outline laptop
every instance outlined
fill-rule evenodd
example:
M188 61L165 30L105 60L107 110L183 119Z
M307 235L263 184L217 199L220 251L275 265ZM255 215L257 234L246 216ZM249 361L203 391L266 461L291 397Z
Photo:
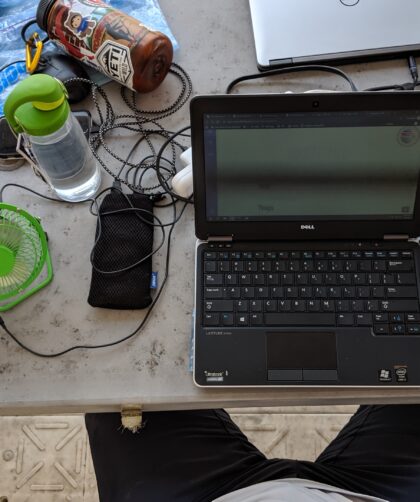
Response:
M420 234L420 92L399 92L395 93L363 93L232 95L197 96L191 101L192 149L195 207L196 259L194 351L194 380L198 386L420 386L419 246L414 238Z
M296 64L335 62L339 64L358 61L367 58L386 58L418 53L420 49L420 38L417 21L420 17L420 2L414 0L250 0L250 8L258 66L261 70Z

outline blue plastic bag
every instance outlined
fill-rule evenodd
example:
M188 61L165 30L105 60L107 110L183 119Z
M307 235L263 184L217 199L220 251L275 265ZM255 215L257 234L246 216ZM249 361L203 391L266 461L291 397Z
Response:
M0 45L2 49L0 53L0 68L12 62L25 59L25 48L20 34L23 26L29 21L35 18L39 0L0 0ZM157 0L102 0L106 3L139 20L144 24L152 29L160 31L169 37L176 51L178 44L168 25ZM22 70L23 66L19 64L10 67L0 72L0 115L3 115L3 106L7 95L18 81L26 76ZM37 30L42 38L46 35L35 25L28 29L28 35ZM98 77L93 80L100 84L110 80L98 73ZM45 51L58 50L52 42L45 45ZM92 71L88 70L90 75L93 79Z

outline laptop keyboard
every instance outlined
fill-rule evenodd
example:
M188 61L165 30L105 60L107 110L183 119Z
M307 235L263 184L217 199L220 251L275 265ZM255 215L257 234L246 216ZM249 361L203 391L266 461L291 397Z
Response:
M420 335L420 320L418 292L413 254L410 250L334 251L278 251L274 252L218 250L213 249L203 251L204 263L204 286L203 325L207 327L294 326L330 326L349 327L358 326L371 327L376 335Z

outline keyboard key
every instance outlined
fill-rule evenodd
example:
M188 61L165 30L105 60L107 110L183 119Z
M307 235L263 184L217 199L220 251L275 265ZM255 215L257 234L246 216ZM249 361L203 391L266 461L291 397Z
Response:
M380 274L378 273L371 273L367 274L367 283L370 285L379 285L380 283Z
M242 297L245 298L254 298L255 296L255 288L253 287L245 287L241 288Z
M207 326L218 326L220 323L220 318L219 313L205 313L204 316L204 325Z
M332 300L321 300L321 307L322 311L327 312L332 312L335 310L334 305L334 301Z
M364 310L364 305L363 300L354 300L352 301L351 302L351 307L354 313L355 312L363 312Z
M265 275L263 274L253 274L252 276L253 284L256 285L265 285Z
M364 273L356 273L358 274L353 274L352 281L353 279L353 284L358 285L364 285L366 282L366 274Z
M413 312L418 311L419 304L417 300L384 300L380 302L380 310L392 312Z
M222 313L221 316L221 321L223 326L233 326L234 322L234 315L231 313Z
M252 283L251 275L249 274L241 274L239 277L240 284L243 285L251 285Z
M294 278L292 273L286 273L280 275L280 281L282 285L293 285L294 281L293 280Z
M380 335L385 335L389 334L389 325L387 324L376 324L373 329L374 333Z
M259 313L255 313L250 315L250 323L252 326L261 325L263 324L263 314Z
M204 264L204 268L205 272L216 272L217 265L215 261L206 261Z
M333 272L340 272L344 270L344 262L340 260L332 260L330 263L330 270Z
M307 305L308 311L313 312L319 312L321 309L320 300L308 300Z
M413 262L410 260L391 260L387 262L387 269L389 272L406 271L408 272L413 270Z
M223 283L223 275L221 274L209 274L205 275L205 284L208 285L222 285Z
M225 284L228 285L236 285L238 282L238 278L237 274L229 274L225 275Z
M359 313L355 314L355 319L357 326L371 326L372 324L372 314L364 313Z
M245 262L244 268L245 266L245 271L250 272L254 272L254 273L258 271L258 262L254 261L247 261L249 262ZM241 262L240 262L238 263L243 263Z
M374 315L374 319L375 323L383 323L388 322L389 318L389 314L385 313L375 313Z
M276 273L272 274L268 274L267 279L267 284L270 285L278 285L279 283L279 275Z
M318 286L313 289L315 298L326 298L327 296L327 288L324 286Z
M310 282L312 285L321 284L322 284L323 280L322 274L316 273L310 275Z
M232 271L235 272L243 272L244 270L244 262L240 261L234 261L232 264Z
M398 334L402 335L405 334L405 325L403 324L393 324L391 328L391 332L394 334Z
M387 287L386 289L386 293L389 298L416 298L418 294L418 292L417 287L413 286L397 286L393 287Z
M350 305L350 301L348 300L337 300L336 303L336 311L339 312L350 312L351 310Z
M407 333L410 334L420 334L420 324L412 324L407 326Z
M299 288L299 296L302 298L311 298L313 295L313 288L311 287L306 286L304 287Z
M368 298L370 295L370 288L366 286L361 286L363 287L357 287L357 296L360 298Z
M398 313L394 313L396 314L391 314L390 319L391 317L391 322L396 323L404 323L404 314Z
M409 285L416 284L416 279L415 274L411 273L397 273L396 276L396 283L400 285Z
M259 263L259 270L263 272L270 272L272 269L272 262L270 261L265 260L260 262Z
M232 312L233 310L233 301L231 300L212 300L210 301L206 301L205 304L205 311L207 312L211 311L212 312Z
M230 272L230 262L228 261L219 261L218 264L218 271L221 272Z
M204 258L207 260L215 260L217 257L217 253L215 252L206 252L208 251L204 252Z
M287 299L288 298L298 298L298 288L296 287L286 287L285 289Z
M382 286L372 287L372 296L375 298L384 298L385 296L385 288Z
M241 326L247 326L249 322L249 316L248 314L240 313L241 314L236 314L236 325Z
M293 311L298 312L304 312L306 309L306 302L303 300L293 300L292 303L292 307Z
M327 272L328 268L328 261L326 260L317 260L319 261L315 261L315 270L318 272Z
M353 326L354 322L353 314L347 313L341 313L343 314L338 314L337 319L337 325L340 326Z
M347 273L343 273L341 274L337 274L337 283L341 285L352 285L351 274Z
M274 298L284 298L285 296L285 292L283 287L272 287L271 290L271 297Z
M236 287L228 287L230 288L226 288L226 293L228 298L237 299L235 298L240 298L241 295L240 288Z
M420 322L420 314L416 313L409 313L407 314L406 315L406 322L410 322L408 323L415 322Z
M366 260L362 260L364 261L359 262L359 271L364 272L370 272L372 269L372 265L371 261Z
M395 284L395 274L392 274L388 273L386 274L382 274L382 283L385 285L391 285Z
M216 287L218 288L205 288L204 293L204 295L205 299L218 299L223 298L226 294L226 288Z
M333 273L326 273L325 276L325 283L328 285L334 285L338 284L337 274Z
M257 287L256 289L255 287L256 293L256 297L259 298L268 298L269 296L268 288L266 287Z
M325 313L265 313L265 321L266 325L271 326L335 326L335 314Z
M276 312L277 310L277 301L275 300L266 300L264 303L264 310L267 312Z
M262 301L260 300L253 300L251 301L250 302L250 308L251 312L262 312Z
M279 300L278 303L278 310L282 312L287 312L291 311L291 300Z
M234 305L236 312L247 312L249 308L249 304L248 300L236 300L234 303Z
M377 300L368 300L366 303L366 310L369 312L375 312L379 310L379 301Z
M375 260L373 263L373 270L376 272L385 272L386 270L386 261L384 260Z
M341 289L338 287L332 286L334 287L329 287L327 290L327 294L329 298L341 298Z
M343 297L350 298L355 298L356 296L356 288L352 286L346 286L342 288L342 291Z
M300 274L296 274L296 284L299 285L308 285L309 283L309 275L306 273L298 273Z

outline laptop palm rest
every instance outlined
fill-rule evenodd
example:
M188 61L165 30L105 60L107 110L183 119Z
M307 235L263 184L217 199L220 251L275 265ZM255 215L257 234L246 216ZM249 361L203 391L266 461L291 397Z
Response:
M338 381L336 342L336 336L334 332L298 332L274 332L266 334L267 348L267 377L269 381Z

